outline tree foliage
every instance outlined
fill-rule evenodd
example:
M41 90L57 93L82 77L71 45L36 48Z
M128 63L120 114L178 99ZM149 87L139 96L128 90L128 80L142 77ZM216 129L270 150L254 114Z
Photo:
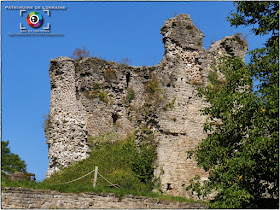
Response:
M26 172L26 165L24 161L16 154L12 153L9 147L8 148L9 141L1 141L1 169L6 172L11 174L16 171L22 172Z
M217 69L213 69L213 72L209 74L209 86L199 89L199 95L209 102L210 106L204 109L203 113L208 117L203 129L208 133L208 137L193 151L189 151L189 157L194 155L199 165L209 172L209 180L205 181L203 186L198 180L193 180L188 188L197 192L199 196L208 194L214 190L217 196L210 202L210 208L258 208L265 199L279 199L279 106L279 2L235 2L237 10L229 19L232 26L253 26L252 31L257 35L270 35L263 48L250 51L251 59L248 65L238 58L224 58L222 63L218 68L227 80L219 80ZM260 82L257 87L253 88L253 78ZM276 202L272 207L276 208L280 204Z

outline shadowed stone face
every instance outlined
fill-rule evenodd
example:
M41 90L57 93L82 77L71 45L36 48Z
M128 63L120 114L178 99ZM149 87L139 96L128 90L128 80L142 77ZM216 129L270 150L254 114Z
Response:
M120 140L138 130L136 141L140 141L144 134L141 133L141 128L145 126L152 130L155 136L157 144L157 158L155 176L160 178L162 191L168 194L183 196L188 196L184 190L190 179L197 175L207 180L207 175L202 169L198 168L194 160L186 160L186 151L193 149L206 136L202 127L206 116L202 116L200 110L208 105L201 99L196 97L196 86L205 86L210 68L222 56L238 56L244 59L247 49L247 44L236 36L226 37L216 42L206 51L203 46L203 34L192 22L189 15L182 14L166 21L161 30L165 51L162 61L158 65L147 67L137 67L106 61L96 58L84 58L79 61L64 57L59 57L51 61L50 69L51 97L50 113L45 131L49 148L49 165L47 176L57 171L89 156L88 135L92 138L107 134L113 136L110 141ZM151 89L152 85L156 85L156 90Z

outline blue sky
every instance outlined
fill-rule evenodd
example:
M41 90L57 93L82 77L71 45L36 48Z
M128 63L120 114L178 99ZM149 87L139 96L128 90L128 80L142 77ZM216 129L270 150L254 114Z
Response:
M50 60L60 56L71 56L75 49L83 46L87 47L93 57L100 57L108 60L119 61L128 57L131 61L131 65L140 66L144 65L149 66L158 64L162 58L164 50L161 38L160 29L166 20L179 14L186 13L190 15L194 23L204 34L204 46L207 50L211 43L241 31L246 36L250 50L261 47L265 41L265 37L257 37L250 32L248 28L241 27L237 28L231 27L226 18L234 9L233 2L101 2L58 2L52 1L46 2L42 1L32 2L13 1L9 2L1 1L1 41L2 99L2 140L9 140L12 152L18 154L27 164L27 170L35 174L38 181L44 180L48 165L46 140L43 129L44 115L48 114L50 102L50 86L48 73ZM50 33L63 33L63 36L9 36L9 33L19 33L19 24L21 23L28 29L32 29L26 22L27 13L36 11L42 14L44 21L40 29L50 22ZM50 10L50 17L43 10L27 10L21 17L19 10L7 10L4 6L66 6L66 10Z

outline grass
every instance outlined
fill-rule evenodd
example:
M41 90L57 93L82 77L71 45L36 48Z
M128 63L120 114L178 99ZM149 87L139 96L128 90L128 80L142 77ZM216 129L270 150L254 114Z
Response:
M134 142L136 133L134 133L124 140L119 140L117 135L102 135L99 139L90 137L89 141L92 151L90 157L58 172L54 174L49 178L44 180L44 183L51 185L61 185L61 184L78 178L94 170L95 166L99 167L98 171L107 179L114 184L121 186L126 191L131 191L148 192L152 191L155 181L153 177L153 162L154 156L153 147L146 147L142 145L136 146ZM77 190L82 187L92 186L94 173L93 173L74 183L73 187L77 186ZM112 190L110 184L99 176L97 182L97 187L99 188ZM68 185L72 187L72 184Z

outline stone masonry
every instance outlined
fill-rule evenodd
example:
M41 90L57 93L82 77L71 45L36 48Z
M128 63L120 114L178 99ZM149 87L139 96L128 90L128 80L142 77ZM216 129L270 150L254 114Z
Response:
M148 128L154 133L157 146L157 155L155 176L160 178L162 191L168 194L183 196L188 196L184 189L195 175L200 175L203 179L207 179L207 175L202 168L198 168L195 160L187 159L186 151L193 149L199 142L207 136L202 127L206 117L201 114L200 110L207 105L202 99L196 96L196 87L206 85L211 65L216 63L219 57L226 56L238 56L244 59L247 49L247 44L236 35L226 37L212 44L209 50L205 50L203 46L203 34L192 22L189 15L182 14L166 21L161 30L165 51L162 61L158 65L147 67L137 67L103 60L96 58L84 58L77 60L64 57L59 57L51 61L50 70L51 94L51 107L45 130L49 149L49 165L47 176L60 169L88 157L90 152L89 145L89 138L94 139L101 135L114 136L109 139L111 141L123 139L136 131L138 142L147 135L142 131ZM151 92L150 87L154 87Z
M205 209L207 205L200 203L179 202L164 200L160 200L155 198L151 198L140 196L127 195L121 198L117 197L113 194L109 193L82 193L78 194L70 193L61 193L56 191L46 190L40 190L20 188L3 188L1 194L2 194L1 205L1 209Z

